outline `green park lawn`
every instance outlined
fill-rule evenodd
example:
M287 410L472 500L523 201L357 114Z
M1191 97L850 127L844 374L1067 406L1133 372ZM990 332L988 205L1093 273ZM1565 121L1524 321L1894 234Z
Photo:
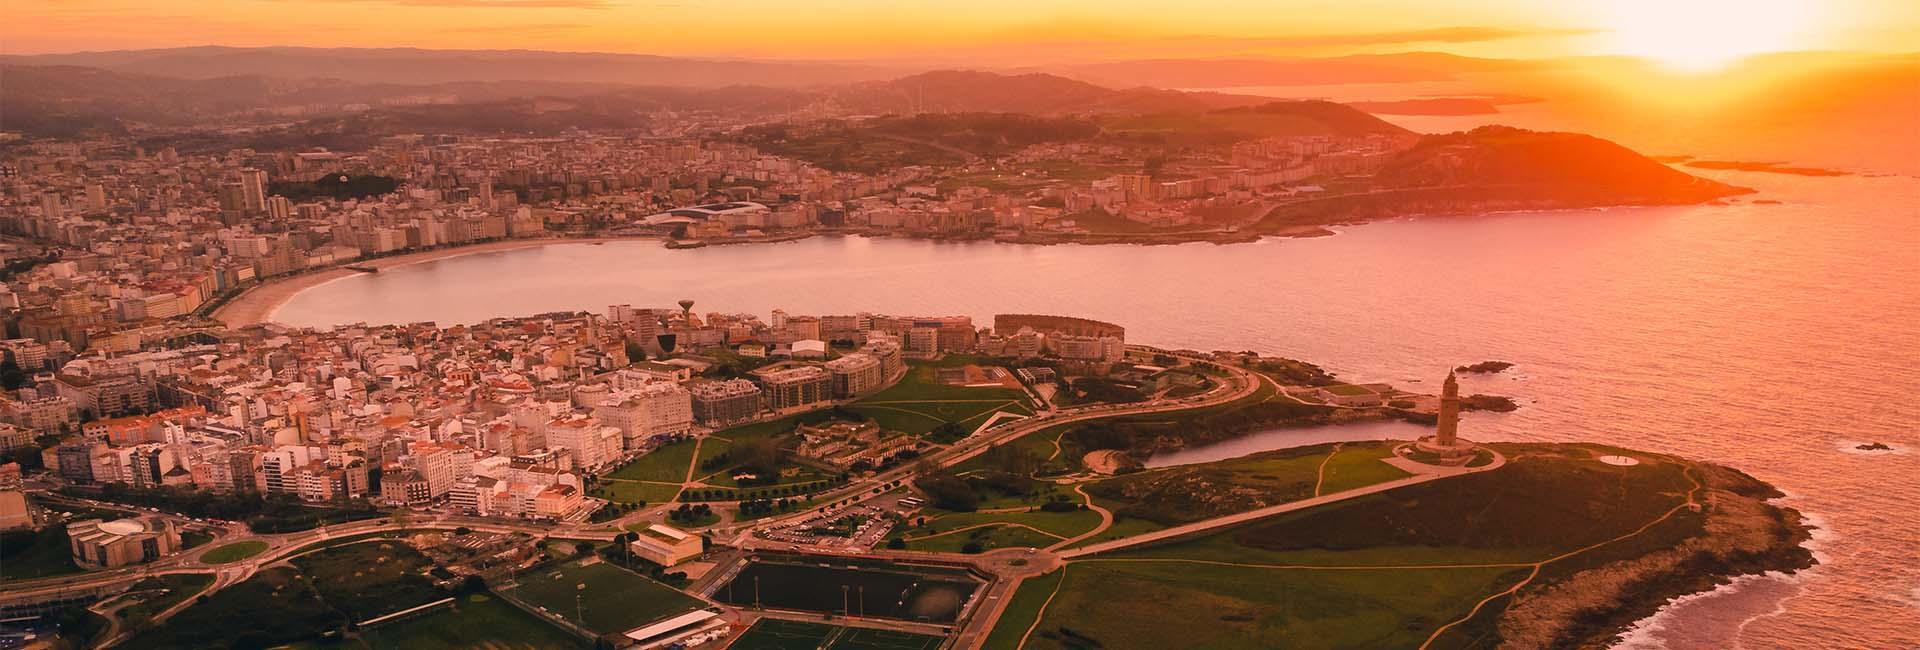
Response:
M1364 396L1374 394L1374 391L1361 386L1349 384L1340 384L1323 387L1323 389L1336 395L1345 396Z
M1042 606L1046 603L1060 585L1065 572L1057 570L1047 574L1023 580L1008 603L983 644L984 648L1018 648L1021 640L1040 614Z
M1196 521L1313 497L1321 463L1333 449L1331 444L1270 451L1212 463L1167 467L1126 474L1086 484L1083 488L1100 504L1123 516L1153 521L1168 525ZM1233 498L1219 498L1222 493L1231 493Z
M1167 528L1164 524L1144 519L1116 515L1113 523L1106 529L1097 534L1067 546L1062 550L1078 548L1107 541L1149 533Z
M198 574L165 574L144 579L136 583L128 592L138 594L139 602L120 609L115 614L125 623L136 626L148 620L154 615L198 594L214 582L214 575L210 573Z
M1012 526L998 525L944 534L905 542L907 550L931 552L962 553L970 544L977 544L982 551L1000 548L1045 548L1059 542L1061 538L1024 528Z
M955 513L928 519L928 526L939 531L946 531L986 523L1020 524L1062 538L1067 538L1084 533L1098 526L1101 519L1099 513L1091 510L1077 510L1066 512L989 512ZM920 532L909 532L916 535Z
M906 376L893 386L855 402L849 409L878 421L882 427L916 434L930 432L944 424L953 423L970 429L980 424L994 412L1003 410L1027 415L1032 413L1025 403L1026 394L1022 390L1005 387L970 387L945 384L938 379L938 369L963 366L978 361L972 357L950 355L940 360L929 362L911 362Z
M249 540L224 545L208 551L200 557L200 562L208 564L224 564L238 561L252 557L268 549L268 543L258 540Z
M670 502L681 492L679 483L668 484L611 479L602 479L592 490L592 495L617 503L654 504Z
M1435 628L1464 614L1481 598L1513 584L1527 573L1525 569L1346 570L1260 569L1175 562L1120 562L1082 561L1064 567L1060 591L1045 609L1027 648L1170 648L1174 647L1239 648L1417 648ZM1046 588L1045 580L1022 584L1021 592Z
M599 562L583 566L573 563L521 575L507 593L526 602L559 615L598 633L609 634L622 632L701 607L702 602L672 588L612 564ZM576 603L580 604L580 618L576 619Z
M570 634L489 594L470 594L459 599L452 608L360 631L360 637L369 646L376 649L415 650L455 650L473 648L492 650L531 650L585 648L587 644Z
M128 640L124 647L152 649L231 647L235 646L268 647L279 644L316 639L346 623L346 617L323 602L317 592L292 568L278 567L265 570L246 581L210 594L202 601L172 617L159 627L144 631Z
M685 480L694 456L696 441L686 440L659 447L610 473L607 477L626 480L679 483Z
M1393 456L1392 448L1400 443L1390 441L1346 443L1326 462L1321 494L1328 494L1404 478L1412 474L1381 460Z
M987 646L1011 648L1036 617L1032 613L1057 584L1060 592L1044 610L1028 648L1258 648L1418 647L1441 626L1466 616L1474 604L1519 582L1535 564L1576 550L1582 553L1545 566L1541 581L1671 547L1705 531L1702 514L1674 509L1692 486L1682 464L1641 454L1642 465L1616 468L1593 461L1586 447L1558 445L1497 445L1511 460L1503 469L1398 488L1206 533L1072 560L1063 570L1022 583ZM1503 600L1436 638L1439 647L1470 647L1494 635ZM1348 444L1334 459L1343 484L1391 476L1368 466L1373 446ZM1135 525L1120 519L1115 531Z
M82 570L71 560L71 551L64 526L52 525L38 531L20 530L0 533L0 581L29 579L75 573Z
M433 566L433 562L411 547L399 542L372 541L323 549L292 560L328 604L358 622L435 601L447 596L425 575Z

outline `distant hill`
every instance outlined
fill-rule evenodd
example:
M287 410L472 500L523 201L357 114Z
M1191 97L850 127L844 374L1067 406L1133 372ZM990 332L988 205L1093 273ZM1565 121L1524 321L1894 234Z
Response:
M1085 110L1111 91L1066 80L1067 87L1084 89L1088 94L1056 103L1023 105L1029 112L971 112L933 113L854 120L828 120L801 125L771 124L749 127L738 138L765 151L812 162L829 170L871 172L911 165L954 165L982 158L996 158L1033 144L1090 141L1171 147L1217 145L1265 137L1310 135L1357 136L1376 134L1416 137L1409 131L1347 106L1323 101L1274 102L1226 109L1145 114L1088 114ZM1019 83L1059 84L1059 79L1019 78Z
M1178 146L1198 146L1223 144L1265 137L1324 135L1350 137L1374 134L1413 137L1412 132L1349 106L1326 101L1308 100L1304 101L1268 101L1262 104L1200 112L1176 112L1111 117L1103 122L1108 137L1141 143L1155 143Z
M327 78L353 82L421 85L465 81L532 81L700 87L709 88L737 85L796 87L892 78L904 73L899 69L857 64L715 60L628 54L552 52L521 50L434 50L403 48L371 48L237 47L209 46L196 47L0 57L0 62L35 65L72 65L167 77L198 79L251 75L286 79Z
M1348 105L1369 113L1381 115L1469 115L1491 114L1500 112L1496 102L1484 98L1466 97L1445 97L1384 101L1349 102Z
M1255 229L1264 232L1285 232L1307 227L1419 215L1478 214L1499 210L1536 210L1638 205L1668 205L1701 203L1752 191L1689 175L1610 141L1582 134L1532 131L1502 126L1486 126L1471 131L1422 137L1415 146L1398 154L1371 178L1368 191L1299 200L1280 205L1263 217Z
M1142 87L1115 89L1050 74L1035 73L1008 75L977 71L943 70L918 74L892 80L851 84L821 90L827 99L855 113L896 114L955 112L1010 112L1040 115L1106 113L1189 112L1260 103L1267 100L1258 97L1205 93L1190 93Z
M1714 199L1746 191L1725 184L1689 175L1610 141L1583 134L1533 131L1501 126L1487 126L1464 132L1423 137L1415 147L1397 156L1373 178L1377 189L1401 189L1455 186L1510 186L1547 189L1556 196L1573 200L1592 199L1601 204L1691 203Z
M0 94L0 110L5 110L4 128L41 136L69 136L91 129L120 133L137 124L172 127L224 122L284 124L296 120L315 120L314 130L336 133L355 132L453 131L550 133L567 128L628 128L646 125L643 114L652 111L701 112L748 120L802 110L813 115L903 115L933 113L1018 113L1043 116L1202 111L1267 101L1258 97L1139 88L1118 90L1045 74L1007 75L970 71L939 71L890 80L802 88L742 85L720 87L648 86L562 81L464 81L418 85L356 82L325 78L288 79L254 75L191 79L89 67L0 64L7 90Z
M1040 70L1101 85L1120 86L1140 85L1167 88L1228 88L1232 87L1402 83L1450 80L1469 73L1512 70L1533 66L1527 62L1475 58L1441 53L1413 52L1404 53L1315 58L1243 59L1165 59L1126 61L1045 67Z

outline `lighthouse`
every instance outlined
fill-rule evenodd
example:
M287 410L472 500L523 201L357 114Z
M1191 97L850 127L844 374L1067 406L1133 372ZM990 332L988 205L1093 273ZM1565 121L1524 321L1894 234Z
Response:
M1459 387L1455 374L1450 371L1444 382L1439 409L1434 444L1440 447L1454 447L1457 443L1457 438L1460 408Z

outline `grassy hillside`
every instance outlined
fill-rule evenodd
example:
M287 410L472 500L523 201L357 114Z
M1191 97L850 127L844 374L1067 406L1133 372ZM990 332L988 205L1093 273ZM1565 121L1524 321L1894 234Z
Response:
M1071 561L1062 571L1023 584L993 638L1016 639L1037 619L1028 648L1277 647L1418 647L1430 639L1436 648L1500 646L1575 647L1598 645L1669 598L1706 589L1735 574L1804 568L1813 560L1798 544L1806 538L1797 513L1767 504L1774 490L1732 469L1597 445L1496 444L1510 460L1502 469L1411 486L1215 532ZM1642 462L1629 468L1600 463L1599 454L1626 454ZM1035 615L1029 611L1057 586L1059 592Z

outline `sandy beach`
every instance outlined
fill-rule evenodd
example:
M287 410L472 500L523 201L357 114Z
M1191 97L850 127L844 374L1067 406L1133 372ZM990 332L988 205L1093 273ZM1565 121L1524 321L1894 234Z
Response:
M211 317L233 328L266 322L276 309L302 291L335 280L356 275L363 272L335 266L269 282L252 287L216 310ZM655 241L654 237L585 237L581 238L546 238L499 241L460 247L435 250L369 260L357 260L348 264L382 270L473 254L504 251L559 244L587 244L617 241Z

